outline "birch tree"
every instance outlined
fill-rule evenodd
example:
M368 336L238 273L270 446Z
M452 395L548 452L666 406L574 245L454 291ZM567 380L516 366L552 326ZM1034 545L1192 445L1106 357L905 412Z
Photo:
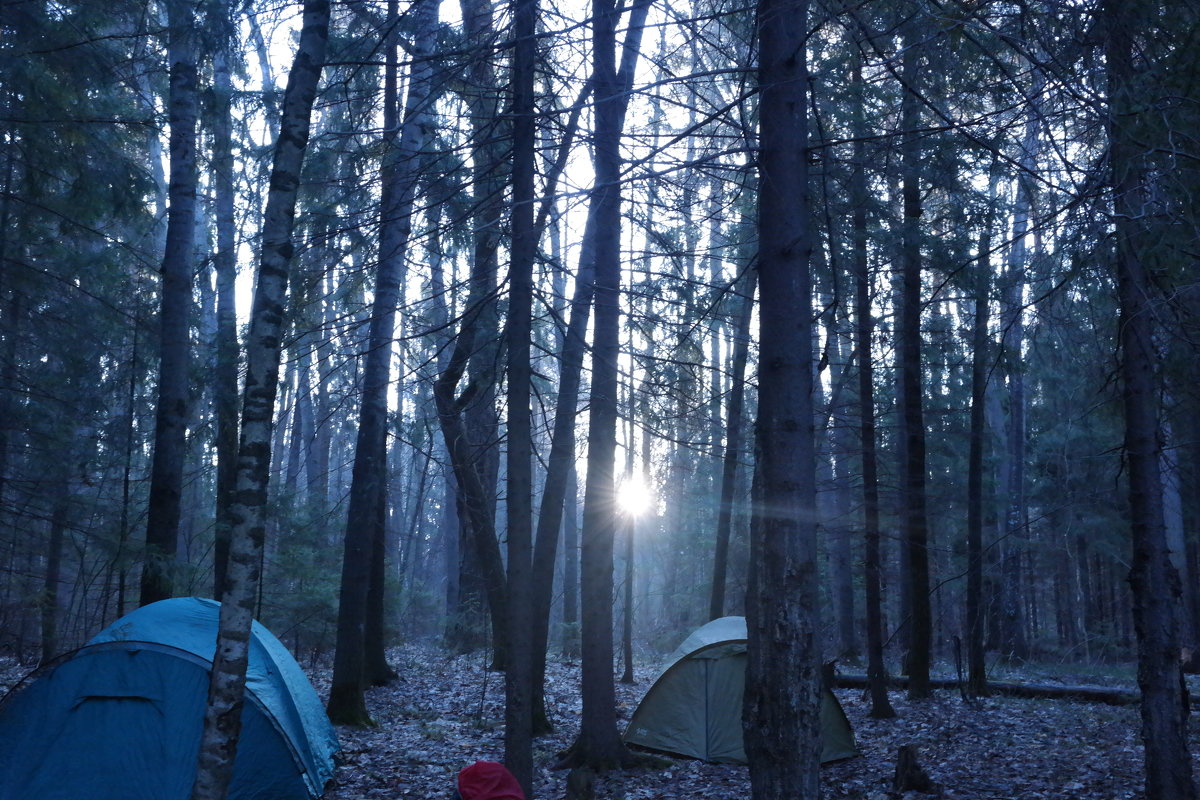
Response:
M271 460L271 433L277 387L290 265L294 252L292 236L302 166L309 139L311 115L324 62L329 29L330 3L326 0L306 0L297 50L285 90L262 231L262 247L246 345L247 370L243 393L238 465L237 499L230 510L231 541L227 590L221 605L218 634L192 800L224 800L233 772L241 723L254 606L261 578L260 557L264 543L267 490Z

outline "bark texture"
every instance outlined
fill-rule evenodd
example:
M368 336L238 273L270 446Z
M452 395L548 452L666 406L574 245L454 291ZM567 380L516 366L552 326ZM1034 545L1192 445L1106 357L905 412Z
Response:
M214 51L213 123L213 180L217 249L214 259L217 295L217 319L214 380L215 447L217 452L216 522L214 553L214 597L220 599L224 591L229 549L230 529L229 511L235 499L237 472L238 428L238 379L239 357L236 310L236 230L234 214L234 162L232 150L232 104L233 90L230 59L234 33L227 2L211 2L208 13L213 21Z
M1025 494L1026 431L1025 370L1023 362L1024 330L1024 293L1028 255L1026 240L1034 207L1033 173L1036 167L1039 126L1042 118L1036 98L1028 113L1021 156L1012 226L1012 240L1008 253L1003 294L1002 335L1003 361L1008 382L1007 485L1003 487L1005 502L1002 572L1001 640L998 645L1007 656L1020 660L1027 658L1030 652L1022 586L1028 524ZM1036 80L1031 94L1038 99L1043 89Z
M743 728L753 800L819 797L819 721L820 663L814 432L810 254L812 247L808 190L807 62L805 56L808 7L806 0L759 0L756 21L759 44L758 82L760 97L759 196L760 369L756 448L755 503L751 524L750 587L747 598L748 635Z
M160 357L155 430L147 520L145 561L141 581L140 605L144 605L173 596L172 565L176 551L180 518L190 386L189 374L190 354L189 326L192 303L192 279L196 233L196 204L197 184L196 129L199 110L196 36L191 4L183 0L173 0L167 4L168 28L170 157L169 202L165 252L161 270Z
M512 241L509 275L509 312L505 337L508 355L507 412L507 534L508 546L507 579L509 601L508 636L509 658L505 686L505 764L521 785L527 799L533 797L533 603L531 579L533 542L533 437L530 395L532 387L530 352L532 329L533 271L537 253L537 233L534 224L536 128L534 99L538 0L515 0L513 6L515 39L512 75L513 152L512 157L512 208L510 216Z
M261 577L260 566L265 534L265 515L271 460L271 429L277 388L289 271L294 250L292 236L302 165L309 138L311 113L325 57L330 13L329 0L309 0L305 4L299 44L285 93L262 231L262 249L247 342L247 372L243 398L236 501L231 510L232 531L227 590L221 607L218 637L192 800L221 800L227 795L239 738L253 609Z
M1133 558L1129 574L1133 597L1133 616L1138 648L1138 682L1141 693L1142 736L1145 747L1146 796L1158 800L1191 800L1197 796L1188 744L1187 699L1180 661L1179 641L1181 609L1180 577L1171 562L1163 516L1159 406L1160 377L1155 369L1160 360L1155 341L1155 286L1143 260L1155 234L1150 178L1140 166L1144 147L1132 129L1143 106L1134 65L1135 36L1146 33L1140 24L1144 9L1120 0L1106 0L1101 10L1109 93L1109 147L1119 313L1120 370L1125 427L1124 452L1128 474Z

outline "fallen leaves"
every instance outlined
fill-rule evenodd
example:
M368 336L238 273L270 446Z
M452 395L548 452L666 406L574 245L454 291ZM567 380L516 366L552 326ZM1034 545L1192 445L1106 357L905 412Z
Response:
M899 746L915 744L921 763L949 800L1132 800L1143 797L1142 755L1137 707L1120 708L1074 701L988 698L968 707L953 690L939 691L930 700L911 702L899 691L891 697L899 717L889 720L870 719L868 702L858 690L837 691L854 731L862 757L826 766L822 771L822 796L828 800L930 800L911 791L899 797L889 792ZM343 751L327 800L434 800L452 797L458 770L478 759L503 760L503 678L487 670L486 654L451 656L433 646L416 644L391 651L390 657L401 678L389 686L368 690L368 707L378 727L367 729L338 728ZM750 796L747 768L668 758L669 768L604 773L595 780L595 797L618 800L741 800ZM551 660L547 667L546 704L555 732L535 742L535 794L543 800L564 796L566 772L552 770L557 754L569 746L577 733L580 715L579 664ZM621 729L656 675L656 664L637 669L635 685L616 684ZM320 662L308 672L322 697L327 696L331 670ZM21 670L5 662L0 679L11 685Z
M898 797L889 790L899 746L916 744L922 766L943 789L942 798L969 800L1122 800L1142 797L1141 752L1136 708L1116 708L1072 701L989 698L967 707L955 691L938 691L931 700L910 702L899 692L891 698L899 716L889 721L869 718L868 703L858 690L837 692L855 731L862 757L824 767L822 797L864 800L928 800L912 791ZM348 755L326 800L356 800L360 798L451 798L458 770L478 759L503 760L503 679L487 671L485 654L452 657L430 646L411 645L392 652L393 663L402 677L390 686L370 690L367 703L379 727L369 730L338 729ZM604 772L595 781L595 797L625 800L739 800L750 796L747 768L671 758L667 769ZM547 667L546 704L556 732L536 740L536 796L559 799L565 792L566 772L551 770L557 754L569 746L576 735L580 711L578 664L553 661ZM617 684L619 723L622 728L656 673L655 664L638 670L635 685ZM321 689L329 677L319 668L313 676Z

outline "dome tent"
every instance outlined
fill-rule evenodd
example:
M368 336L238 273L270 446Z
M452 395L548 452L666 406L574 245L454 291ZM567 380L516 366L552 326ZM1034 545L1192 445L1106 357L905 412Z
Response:
M742 712L745 677L747 628L745 618L730 616L714 620L694 631L669 657L667 663L634 712L624 736L627 743L663 752L722 763L746 763L742 731ZM839 702L828 688L822 690L821 715L822 762L826 763L858 755L852 731Z
M220 610L218 602L197 598L174 598L142 607L113 623L82 648L53 665L29 684L14 690L0 705L0 800L185 800L191 796ZM285 647L258 622L253 623L241 735L229 797L241 800L307 800L320 795L333 771L333 755L338 749L336 734L310 682Z

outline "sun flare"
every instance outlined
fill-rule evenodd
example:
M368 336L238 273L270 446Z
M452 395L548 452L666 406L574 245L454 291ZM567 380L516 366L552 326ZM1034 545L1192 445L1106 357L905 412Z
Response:
M649 488L641 477L637 475L623 477L619 482L617 488L617 503L619 510L623 513L636 516L645 513L651 506L653 498Z

